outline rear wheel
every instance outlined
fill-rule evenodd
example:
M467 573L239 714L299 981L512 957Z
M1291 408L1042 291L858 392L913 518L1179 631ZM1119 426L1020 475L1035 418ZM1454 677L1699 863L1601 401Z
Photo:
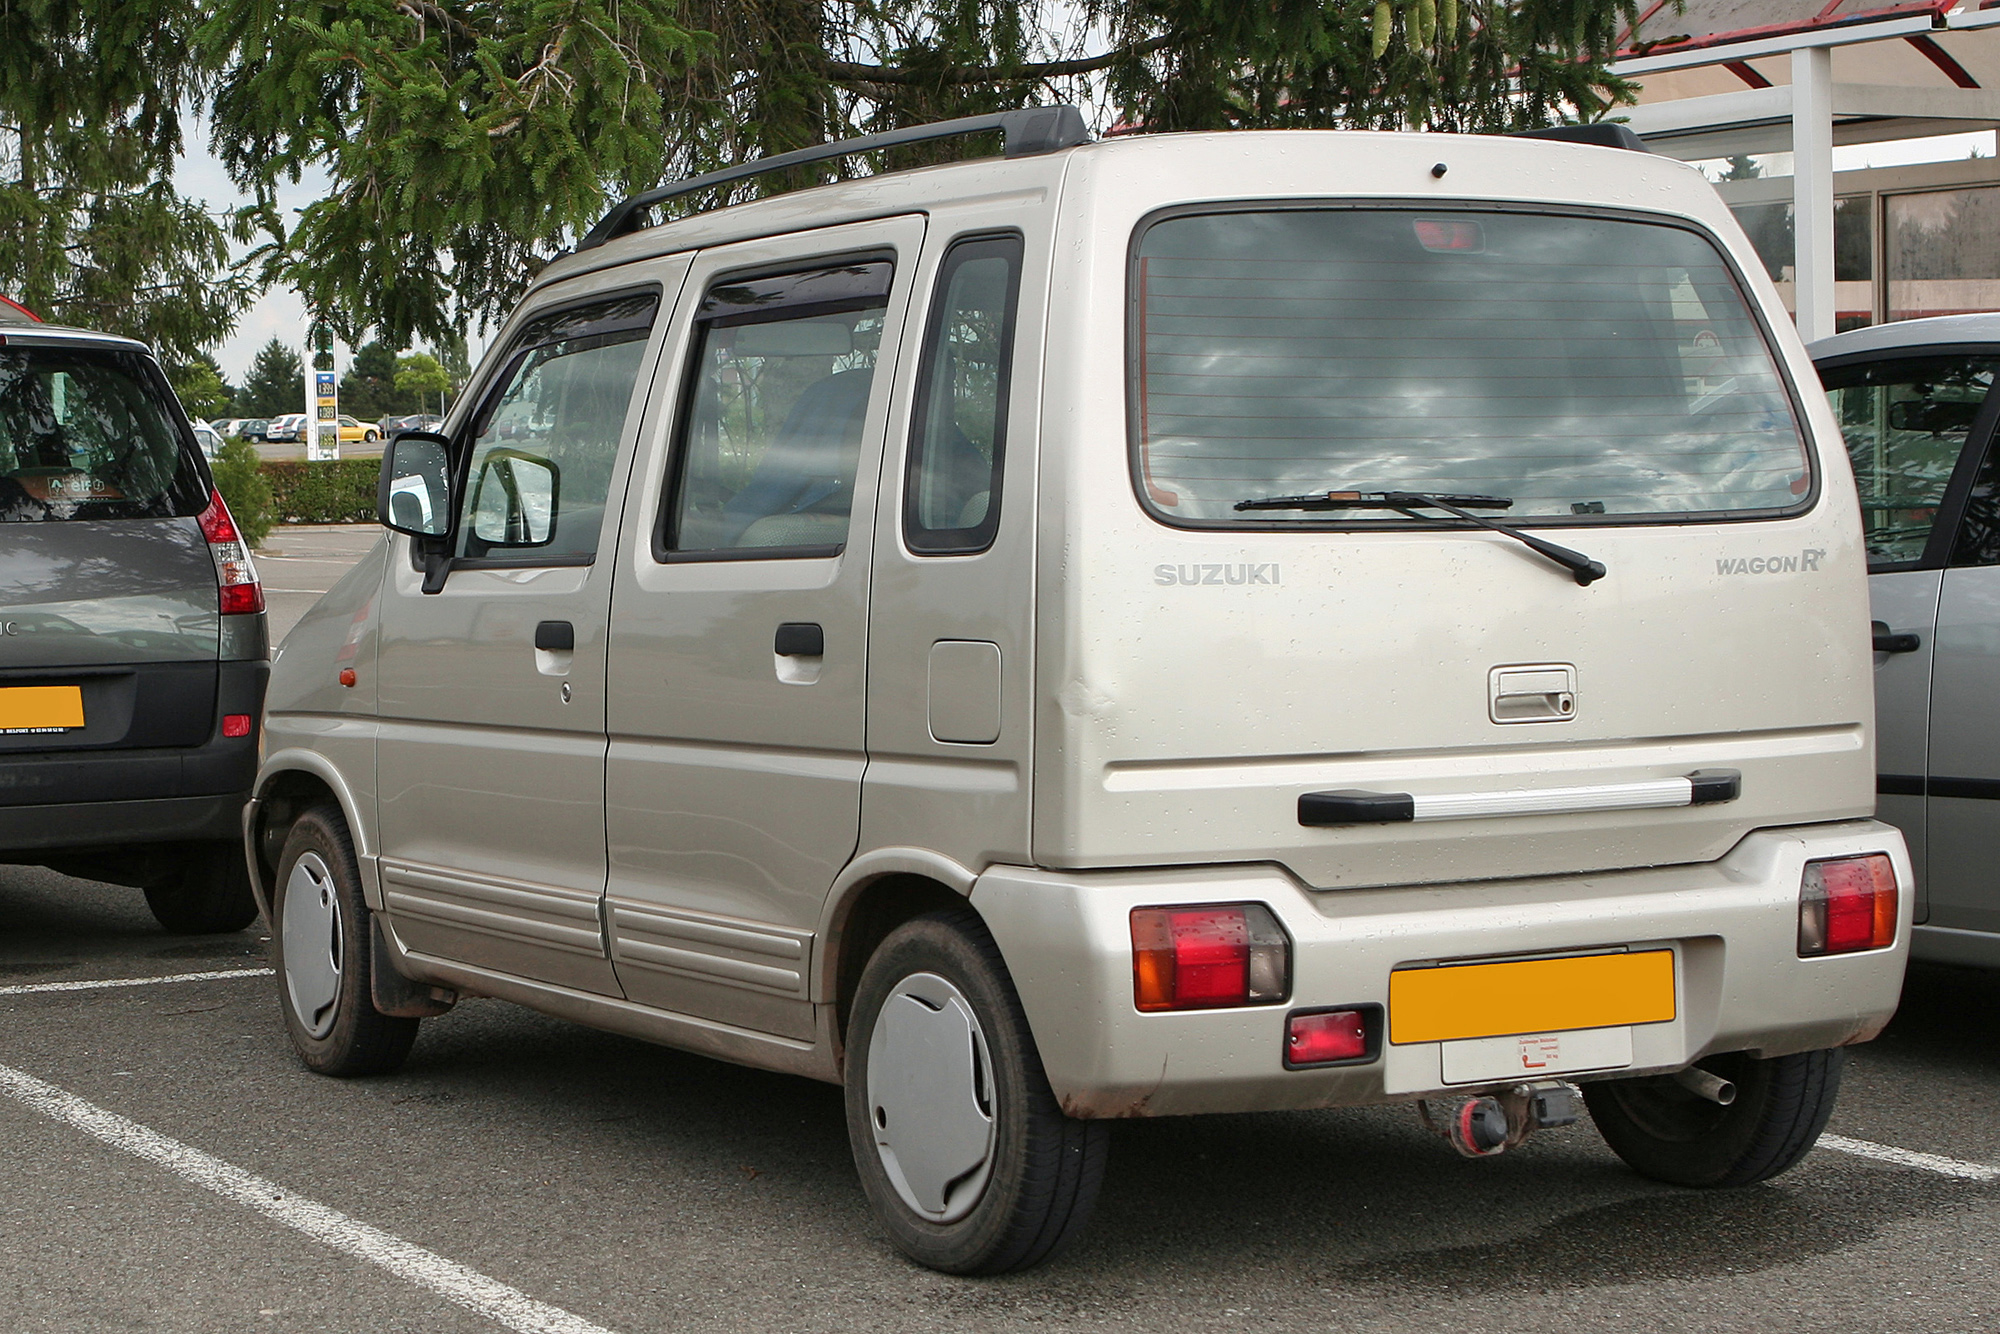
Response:
M1055 1255L1079 1235L1096 1200L1108 1151L1104 1123L1065 1117L1049 1087L1012 981L985 925L968 910L928 914L899 927L878 947L860 979L848 1032L846 1104L851 1146L865 1191L898 1248L926 1267L960 1274L991 1274L1026 1268Z
M1693 1092L1668 1075L1584 1084L1585 1101L1603 1138L1628 1165L1643 1175L1672 1184L1699 1187L1741 1186L1768 1179L1788 1170L1811 1149L1826 1124L1837 1097L1845 1049L1830 1049L1760 1060L1741 1052L1703 1058L1697 1066L1735 1085L1735 1101L1726 1107Z
M259 909L250 883L244 851L240 843L193 844L176 862L172 870L145 886L144 892L150 909L162 928L173 934L209 934L239 931L256 919Z
M281 857L273 895L273 937L282 1008L288 1031L305 1064L316 1072L337 1076L388 1073L400 1067L416 1037L419 1020L386 1016L375 1009L372 998L370 916L363 898L349 834L338 811L320 806L304 813L291 829Z

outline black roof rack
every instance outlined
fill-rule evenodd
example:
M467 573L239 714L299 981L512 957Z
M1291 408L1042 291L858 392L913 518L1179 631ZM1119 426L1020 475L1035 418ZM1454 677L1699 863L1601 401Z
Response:
M1537 138L1641 152L1651 152L1641 137L1628 126L1622 123L1598 122L1585 124L1560 125L1536 130L1519 132L1512 137Z
M1060 104L956 119L857 137L755 160L664 186L625 199L602 218L576 246L580 252L640 229L644 211L663 201L791 167L921 142L992 132L1003 134L1006 158L1045 154L1088 142L1091 136L1080 112L1074 105Z

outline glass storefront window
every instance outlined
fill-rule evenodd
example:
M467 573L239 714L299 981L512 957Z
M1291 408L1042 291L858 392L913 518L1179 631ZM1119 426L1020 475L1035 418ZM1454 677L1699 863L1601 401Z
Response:
M1892 320L2000 309L2000 187L1987 186L1886 196L1885 200L1888 317Z

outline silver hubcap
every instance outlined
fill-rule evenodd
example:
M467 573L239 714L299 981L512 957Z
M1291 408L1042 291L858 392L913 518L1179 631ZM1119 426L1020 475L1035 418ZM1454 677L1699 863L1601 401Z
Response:
M282 947L285 981L294 1014L312 1038L324 1038L334 1025L343 967L340 912L332 871L317 853L305 852L294 865L285 887L282 911Z
M904 978L894 988L878 1014L870 1038L867 1073L869 1115L878 1153L888 1178L906 1205L931 1222L948 1223L967 1215L981 1198L991 1173L995 1135L991 1065L986 1040L969 1002L952 983L935 974L921 973Z

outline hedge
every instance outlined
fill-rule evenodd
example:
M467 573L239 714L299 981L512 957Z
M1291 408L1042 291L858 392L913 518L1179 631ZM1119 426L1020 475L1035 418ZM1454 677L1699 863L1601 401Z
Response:
M271 490L270 517L275 524L331 524L373 522L377 519L377 482L381 466L379 458L359 458L325 462L294 460L264 460L259 471Z

